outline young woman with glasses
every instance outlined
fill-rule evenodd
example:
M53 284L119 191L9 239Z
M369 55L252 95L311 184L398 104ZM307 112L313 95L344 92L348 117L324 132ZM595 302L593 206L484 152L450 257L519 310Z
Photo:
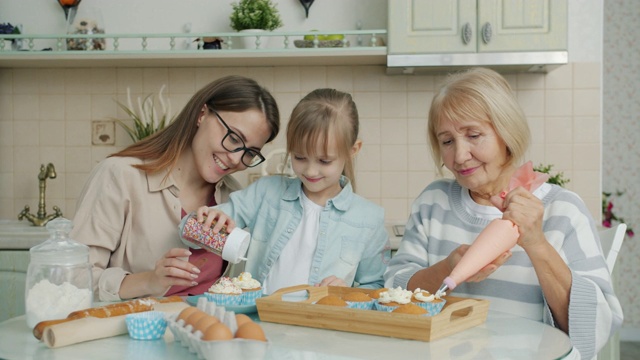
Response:
M263 146L275 138L279 130L279 111L273 96L253 80L239 76L227 76L208 84L193 96L171 124L161 131L132 145L100 162L92 172L79 198L71 237L90 247L90 260L93 265L94 296L101 301L112 301L137 297L200 294L222 275L227 264L217 255L200 250L189 249L181 243L177 229L181 218L205 203L211 205L226 202L230 193L241 187L229 174L260 164L265 159L260 152Z

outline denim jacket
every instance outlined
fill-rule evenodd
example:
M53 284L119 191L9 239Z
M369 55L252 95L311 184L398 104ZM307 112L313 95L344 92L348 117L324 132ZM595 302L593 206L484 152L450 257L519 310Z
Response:
M384 285L383 276L390 258L390 245L388 235L384 226L384 209L354 193L347 178L343 176L340 181L343 188L339 194L327 202L320 216L317 246L312 260L309 284L316 284L326 277L333 275L344 280L348 286L359 286L365 288L380 288ZM302 219L303 208L301 202L302 182L297 178L292 179L280 176L261 177L247 188L231 194L228 202L215 207L232 218L240 228L248 228L252 236L248 252L245 268L257 281L263 282Z

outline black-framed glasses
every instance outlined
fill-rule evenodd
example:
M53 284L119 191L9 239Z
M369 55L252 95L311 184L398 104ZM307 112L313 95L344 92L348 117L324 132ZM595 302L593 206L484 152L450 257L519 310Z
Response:
M254 167L265 161L264 156L258 151L254 149L248 148L240 136L230 128L216 111L207 106L207 108L215 114L220 123L224 126L227 131L221 142L222 147L226 150L233 153L244 151L241 161L246 167Z

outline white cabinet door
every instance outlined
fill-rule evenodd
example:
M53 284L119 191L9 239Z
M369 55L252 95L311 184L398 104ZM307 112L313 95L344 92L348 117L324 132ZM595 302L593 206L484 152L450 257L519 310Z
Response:
M388 54L435 54L458 53L552 51L567 49L567 0L388 0Z
M388 0L388 53L393 54L452 53L476 52L476 30L477 26L476 7L476 0ZM465 43L462 36L466 28L468 36Z
M478 0L478 52L536 51L567 50L567 31L568 13L566 0Z

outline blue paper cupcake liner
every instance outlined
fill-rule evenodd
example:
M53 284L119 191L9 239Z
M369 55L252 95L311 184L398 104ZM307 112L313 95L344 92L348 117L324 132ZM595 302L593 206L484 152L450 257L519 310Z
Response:
M262 289L258 289L258 290L247 291L243 291L241 305L255 305L256 303L256 299L262 297L263 293L262 294Z
M157 340L162 338L166 330L167 324L164 313L159 311L146 311L148 312L135 313L126 315L125 320L130 337L137 340Z
M379 300L375 300L375 305L374 305L376 310L381 311L390 312L397 308L399 306L393 306L385 305L380 303Z
M349 308L355 309L372 310L375 302L375 300L370 300L372 301L361 302L357 302L347 301L348 307Z
M243 297L242 294L235 295L223 294L217 294L206 292L204 294L208 301L216 304L222 306L238 306L242 304Z
M427 310L429 314L429 316L434 316L440 313L446 302L443 298L441 302L417 302L413 303Z

